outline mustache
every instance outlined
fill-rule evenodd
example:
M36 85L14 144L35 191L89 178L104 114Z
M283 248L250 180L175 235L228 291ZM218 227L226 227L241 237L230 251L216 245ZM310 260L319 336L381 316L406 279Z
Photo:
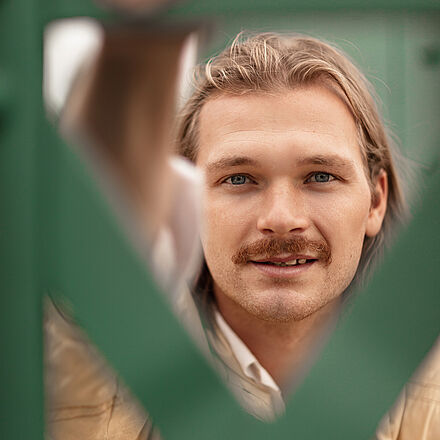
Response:
M328 243L324 240L310 240L301 236L287 239L273 238L267 239L263 238L251 243L242 245L232 257L232 262L237 265L244 264L253 259L258 258L266 258L275 257L283 253L296 254L310 254L328 265L331 261L331 252Z

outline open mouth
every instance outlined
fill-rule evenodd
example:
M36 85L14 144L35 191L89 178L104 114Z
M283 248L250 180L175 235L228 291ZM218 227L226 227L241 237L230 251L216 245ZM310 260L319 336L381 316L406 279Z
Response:
M315 258L274 258L269 259L271 260L251 261L248 262L257 269L261 273L270 278L294 278L302 275L300 274L306 273L314 264L318 260Z
M295 259L288 261L283 261L279 262L273 261L252 261L252 263L257 264L273 266L280 267L290 267L303 265L309 263L316 261L316 259L310 259L302 258L300 259Z
M299 258L289 257L269 257L268 259L254 260L248 262L261 273L270 278L281 278L288 279L303 276L318 260L318 258L305 258L301 256Z

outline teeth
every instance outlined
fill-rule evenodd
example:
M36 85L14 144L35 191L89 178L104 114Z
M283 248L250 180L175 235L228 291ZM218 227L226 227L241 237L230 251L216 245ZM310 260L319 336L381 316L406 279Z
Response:
M304 264L307 262L307 259L297 259L286 262L272 262L271 264L282 267L299 265Z
M298 260L295 260L297 259L286 262L273 262L272 264L283 267L290 266L292 266L296 265Z

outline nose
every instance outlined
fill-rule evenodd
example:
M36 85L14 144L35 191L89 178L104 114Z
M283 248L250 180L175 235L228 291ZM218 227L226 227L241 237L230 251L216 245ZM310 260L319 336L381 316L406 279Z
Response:
M265 235L277 234L278 235L285 235L294 232L298 233L306 230L310 225L310 220L307 213L307 209L303 194L291 183L285 183L274 185L266 190L257 221L257 229Z

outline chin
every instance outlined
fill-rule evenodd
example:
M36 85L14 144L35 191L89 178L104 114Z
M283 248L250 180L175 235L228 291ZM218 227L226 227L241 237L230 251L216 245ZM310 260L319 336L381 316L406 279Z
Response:
M288 323L303 320L323 307L327 303L321 299L306 297L291 291L283 292L278 289L276 292L260 292L257 298L253 300L249 297L245 304L241 304L246 311L259 319L270 322Z

